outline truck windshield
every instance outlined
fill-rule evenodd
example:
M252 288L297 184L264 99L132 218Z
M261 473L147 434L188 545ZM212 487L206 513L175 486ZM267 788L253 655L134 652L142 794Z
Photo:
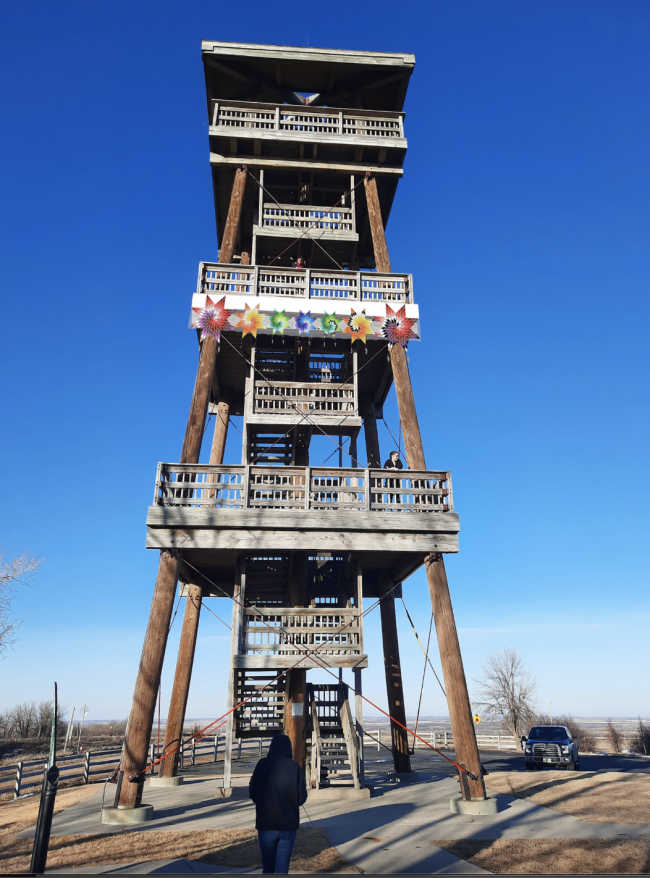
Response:
M533 727L530 731L528 738L531 740L558 741L565 740L567 736L566 730L562 727L543 726L541 727Z

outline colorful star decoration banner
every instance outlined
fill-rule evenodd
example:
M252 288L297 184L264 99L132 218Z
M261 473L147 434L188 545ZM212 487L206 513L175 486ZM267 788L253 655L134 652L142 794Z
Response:
M263 307L260 302L253 305L243 302L244 307L226 308L226 295L216 302L207 294L203 306L192 307L190 327L200 330L201 340L212 335L219 343L223 331L239 331L243 336L250 335L257 339L258 333L273 335L295 335L319 337L345 338L366 344L369 339L384 339L391 345L408 346L409 341L419 340L419 322L417 307L403 305L396 311L387 303L373 303L365 308L356 310L348 305L348 314L343 306L339 306L331 313L314 313L313 309L302 311L300 307L304 301L288 304L282 309L275 307ZM228 296L231 306L235 297Z

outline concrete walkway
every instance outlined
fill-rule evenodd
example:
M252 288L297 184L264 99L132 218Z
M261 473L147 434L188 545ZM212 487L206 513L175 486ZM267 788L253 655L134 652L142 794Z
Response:
M449 809L449 798L458 792L458 781L450 776L448 766L439 759L417 759L421 782L409 786L389 783L386 774L388 765L367 763L367 778L374 787L373 798L365 801L308 801L302 812L301 825L322 827L343 857L366 872L464 874L479 873L483 871L435 846L436 839L562 839L617 838L650 839L650 826L638 824L592 823L503 794L495 794L500 806L498 815L482 817L453 815ZM52 835L79 835L136 831L182 831L254 828L255 816L253 803L247 798L248 766L239 766L232 785L237 787L231 799L216 799L213 794L222 781L212 764L192 768L185 783L178 787L150 789L145 785L144 801L155 806L155 819L132 830L99 824L101 791L54 816ZM143 873L198 873L249 872L185 861L164 861L130 866L110 866L79 870L89 874L125 871ZM107 805L114 790L110 786L107 790ZM24 837L33 836L33 829L20 834Z

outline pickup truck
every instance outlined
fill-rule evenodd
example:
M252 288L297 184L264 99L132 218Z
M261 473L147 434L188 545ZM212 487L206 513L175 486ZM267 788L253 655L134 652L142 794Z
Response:
M565 726L541 725L532 727L527 737L522 735L521 742L524 750L526 770L540 770L546 767L566 768L569 772L579 770L578 741Z

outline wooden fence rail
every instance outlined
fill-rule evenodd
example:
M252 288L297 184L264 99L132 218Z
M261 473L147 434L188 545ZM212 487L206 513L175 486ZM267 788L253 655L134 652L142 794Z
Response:
M91 782L93 777L100 775L105 778L118 766L121 756L122 748L109 750L93 751L67 756L56 757L61 781L81 779L84 784ZM23 761L7 765L0 764L0 795L13 792L14 798L27 794L35 788L42 786L45 764L42 756L38 759ZM225 750L225 735L216 735L205 739L196 744L186 744L181 748L180 765L182 771L186 764L194 765L197 759L208 755L214 763ZM265 739L254 740L237 740L233 742L233 755L237 758L248 755L262 755ZM149 763L154 762L161 754L156 745L150 744ZM157 767L147 772L150 775L157 773Z
M482 749L510 750L518 750L516 738L510 735L485 735L477 734L477 742ZM451 732L445 731L418 731L419 736L433 746L439 749L453 749L453 736ZM364 743L369 747L376 746L378 752L384 746L390 748L391 739L389 730L367 730L364 735ZM415 749L427 749L423 742L415 739ZM410 746L413 746L413 736L410 734Z

